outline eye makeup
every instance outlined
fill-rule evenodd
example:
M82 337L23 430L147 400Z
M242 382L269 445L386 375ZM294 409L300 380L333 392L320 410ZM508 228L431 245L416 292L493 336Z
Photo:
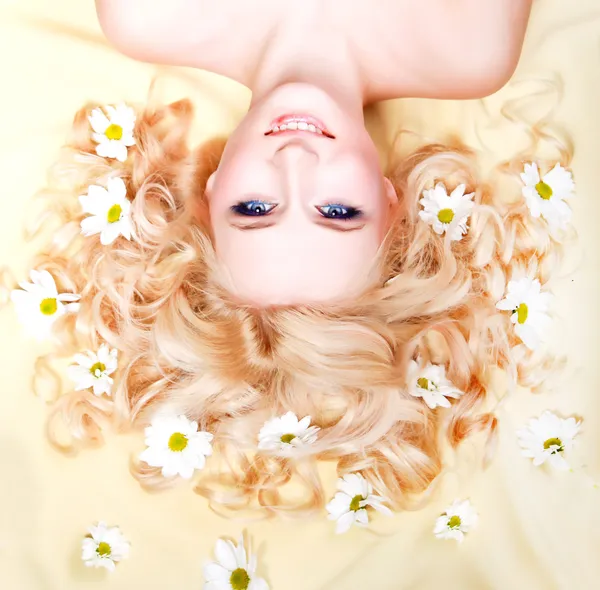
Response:
M242 201L237 203L231 207L231 211L237 215L258 217L267 215L273 211L278 205L277 203L273 203L257 200L251 200L249 201Z
M279 204L260 200L250 200L248 201L241 201L230 207L231 211L236 215L252 217L260 217L269 215ZM359 218L363 215L362 211L357 208L340 204L327 204L319 206L314 206L321 216L327 219L338 220L347 220Z

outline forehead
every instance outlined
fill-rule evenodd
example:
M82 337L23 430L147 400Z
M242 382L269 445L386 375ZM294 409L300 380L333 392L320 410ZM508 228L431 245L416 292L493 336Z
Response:
M364 290L376 262L380 241L376 232L366 228L355 232L337 232L317 226L303 227L301 232L281 225L257 230L240 230L229 227L215 236L218 257L231 283L231 287L241 299L260 305L285 305L337 300Z

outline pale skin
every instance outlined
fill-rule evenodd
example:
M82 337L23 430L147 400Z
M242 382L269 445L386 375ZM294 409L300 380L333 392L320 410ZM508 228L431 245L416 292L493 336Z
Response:
M217 254L230 279L232 292L241 300L259 306L328 302L343 299L361 290L387 230L397 198L380 167L377 151L364 127L363 107L381 100L406 97L457 99L484 97L501 88L514 73L520 54L532 0L305 0L301 3L274 0L152 0L96 0L97 12L105 35L120 51L136 59L163 64L191 66L226 76L248 87L253 92L249 112L230 137L219 167L206 186ZM335 139L302 130L264 136L275 118L289 113L314 116L323 121Z

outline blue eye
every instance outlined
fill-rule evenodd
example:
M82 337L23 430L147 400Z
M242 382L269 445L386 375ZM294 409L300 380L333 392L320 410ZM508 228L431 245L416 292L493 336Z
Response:
M346 220L355 218L360 216L363 214L360 210L353 207L348 207L341 205L332 204L328 205L316 207L324 217L331 219L339 219Z
M247 216L263 216L268 214L278 205L262 201L251 200L253 201L240 202L232 206L231 210L237 214Z

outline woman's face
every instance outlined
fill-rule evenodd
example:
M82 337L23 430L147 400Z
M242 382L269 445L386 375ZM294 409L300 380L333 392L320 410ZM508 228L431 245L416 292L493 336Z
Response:
M211 224L218 258L229 274L233 289L239 298L257 305L280 305L322 302L344 298L361 289L372 267L391 218L391 209L397 200L391 184L383 177L376 149L360 118L352 119L325 93L311 86L296 84L283 86L252 107L240 125L229 138L217 171L210 178L207 185ZM292 130L281 131L281 126L291 124Z

